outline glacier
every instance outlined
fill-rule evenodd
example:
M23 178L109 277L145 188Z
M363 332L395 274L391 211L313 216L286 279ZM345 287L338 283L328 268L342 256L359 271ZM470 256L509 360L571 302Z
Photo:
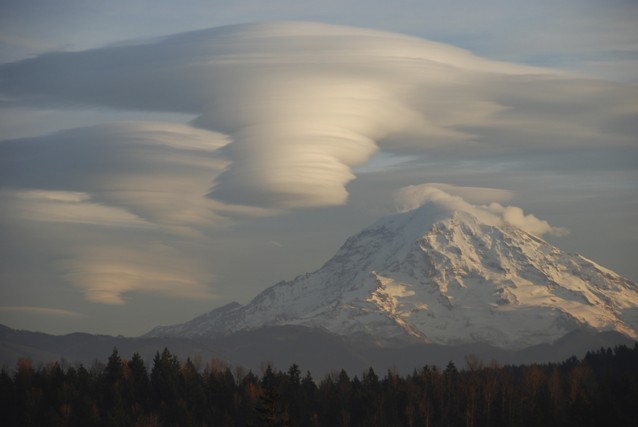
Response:
M638 285L582 256L564 252L540 238L509 223L476 216L473 211L454 209L444 203L431 201L418 208L386 217L348 239L333 257L317 270L267 288L246 305L232 303L178 325L156 327L145 335L149 337L169 337L210 338L272 326L296 325L323 329L349 339L371 341L382 346L393 346L411 343L427 343L449 345L483 343L506 349L518 349L554 341L575 330L614 331L633 339L638 338Z

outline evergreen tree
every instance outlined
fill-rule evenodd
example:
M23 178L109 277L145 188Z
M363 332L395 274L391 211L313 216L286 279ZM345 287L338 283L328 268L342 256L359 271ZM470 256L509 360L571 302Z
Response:
M128 393L128 399L133 413L138 413L141 411L145 411L149 406L150 383L145 364L139 353L135 352L127 365L128 371L127 385Z
M273 390L265 390L263 394L260 397L260 403L257 409L258 415L258 419L261 425L265 427L286 427L290 425L289 416L285 408L283 408L279 396Z
M157 352L153 360L153 367L150 375L151 397L151 407L159 414L161 418L168 420L170 423L174 423L180 419L181 412L178 405L180 397L179 392L180 364L176 356L172 354L166 347L161 354Z
M19 401L13 381L4 368L0 373L0 411L3 415L3 420L9 425L18 425L18 405Z
M469 369L459 370L451 362L442 373L435 366L427 366L404 378L392 369L381 382L372 368L363 373L362 380L351 378L345 370L326 376L317 387L309 372L302 380L298 366L292 365L285 373L268 368L260 381L251 371L235 379L229 367L218 363L201 375L189 358L183 365L166 349L155 356L150 378L138 353L129 362L123 361L115 348L105 364L89 372L82 366L66 368L56 362L34 369L29 359L21 359L13 376L0 370L0 404L3 425L37 426L43 425L96 426L162 425L167 426L259 425L272 426L301 425L422 426L597 426L602 425L635 426L638 413L638 346L592 351L582 360L571 358L560 364L507 366L468 364ZM150 393L151 401L145 401L145 395Z

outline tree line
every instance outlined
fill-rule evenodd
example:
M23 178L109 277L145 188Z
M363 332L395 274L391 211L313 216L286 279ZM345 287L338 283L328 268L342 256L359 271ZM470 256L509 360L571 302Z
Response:
M267 364L259 376L240 367L234 369L215 359L202 368L189 359L182 363L167 349L155 354L150 372L137 352L125 361L115 348L106 363L96 363L88 369L81 365L66 367L57 362L34 368L30 360L20 358L14 371L0 371L0 401L3 425L12 426L465 426L635 426L638 421L638 342L633 348L622 346L590 352L581 360L573 357L561 363L513 366L485 365L475 357L467 357L467 367L460 370L451 362L443 369L428 364L405 377L390 369L382 378L371 368L351 378L346 371L335 372L317 381L294 364L283 372Z

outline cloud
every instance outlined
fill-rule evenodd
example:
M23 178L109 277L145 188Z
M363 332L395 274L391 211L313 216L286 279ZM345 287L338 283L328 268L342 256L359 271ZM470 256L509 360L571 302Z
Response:
M628 162L635 150L635 125L638 121L637 89L633 86L580 78L561 72L486 60L451 46L391 33L309 23L277 23L224 27L81 52L51 53L0 67L1 90L0 107L7 111L17 108L106 108L120 115L127 111L185 114L195 118L191 125L156 121L116 123L70 129L39 137L0 141L0 227L19 240L24 254L36 252L69 283L81 291L89 301L122 305L137 293L196 299L214 298L216 268L231 270L227 246L242 254L240 246L262 231L254 224L241 228L236 219L270 216L301 208L346 204L357 172L370 165L386 190L367 187L365 211L373 199L380 200L389 190L416 180L402 176L393 161L410 162L417 169L423 157L446 159L445 167L431 160L432 180L437 180L437 166L445 174L481 171L494 178L485 185L502 178L494 159L530 161L536 171L541 163L553 170L610 168L598 153L608 153L614 168L619 156ZM431 200L466 209L492 222L507 221L536 234L560 234L564 231L513 206L502 205L513 193L493 188L432 184L402 189L399 202L405 210ZM313 234L317 224L333 219L322 210L314 214L318 223L303 223ZM584 147L591 151L587 162L567 161L575 151L581 154ZM259 241L285 242L280 237L265 233ZM282 217L278 231L286 233L292 220ZM421 183L426 171L411 171ZM211 261L211 253L219 254L219 260ZM5 240L6 248L18 243ZM263 286L263 278L251 278Z
M215 176L221 173L227 163L214 153L229 141L224 135L179 124L155 122L125 122L72 129L41 137L4 141L0 142L0 181L5 188L0 194L15 214L42 221L86 223L157 227L177 233L193 234L225 222L225 216L217 211L221 204L205 197ZM232 211L233 206L225 206L223 210Z
M391 33L312 23L274 23L231 26L176 35L141 43L76 52L52 53L0 67L6 104L75 107L87 105L119 109L195 114L195 126L229 135L228 144L218 153L226 163L221 174L210 173L210 197L226 204L243 205L275 210L346 204L348 196L347 185L356 177L352 169L365 164L379 149L392 154L426 156L439 150L479 156L505 152L558 151L582 147L604 147L631 146L636 136L616 123L638 122L637 87L579 78L566 73L482 59L456 47Z
M547 221L538 219L534 215L530 214L526 215L520 207L510 206L503 206L497 203L491 203L487 208L496 215L500 215L503 220L509 223L525 230L529 232L540 236L547 233L558 236L563 236L569 233L567 229L560 227L552 227Z
M77 312L61 309L41 307L23 306L0 306L0 312L5 312L22 313L32 315L41 315L53 317L62 317L75 318L86 317L85 315Z
M402 210L410 210L423 204L433 197L437 189L450 195L458 196L471 203L487 203L506 200L513 197L515 193L511 191L503 189L480 187L457 186L441 183L428 183L424 184L407 186L400 189L397 196L399 203L403 205Z
M547 221L539 219L532 214L525 214L522 208L514 206L504 206L495 202L489 203L490 197L511 198L512 192L491 188L469 187L460 187L436 183L432 184L409 185L400 189L395 193L395 202L398 210L403 212L415 209L427 203L435 203L451 210L468 212L480 220L489 224L497 225L502 222L506 222L533 234L540 236L547 234L562 236L567 234L568 230L564 228L551 226ZM465 198L489 204L476 205L469 202Z
M72 259L60 266L63 273L71 283L84 292L85 297L88 301L105 304L119 305L127 303L127 293L147 293L158 294L166 297L196 299L214 299L214 294L209 286L213 280L212 276L198 261L182 254L179 249L167 243L154 242L131 243L112 246L103 244L95 247L85 247L76 253Z
M102 205L90 202L90 194L79 192L36 190L0 190L0 200L3 200L8 212L21 220L60 223L86 224L119 227L153 227L151 224L122 209Z
M0 142L0 202L4 208L0 212L0 228L18 230L19 244L36 252L41 248L56 248L48 260L66 282L80 289L89 301L107 304L124 304L128 294L143 292L190 299L213 298L212 286L213 278L201 247L212 243L207 233L216 228L223 228L230 222L228 215L259 215L261 211L224 205L206 197L212 178L222 171L226 163L214 154L229 141L224 135L179 124L147 122L127 122L73 129L42 137ZM16 243L6 239L3 244L9 247Z

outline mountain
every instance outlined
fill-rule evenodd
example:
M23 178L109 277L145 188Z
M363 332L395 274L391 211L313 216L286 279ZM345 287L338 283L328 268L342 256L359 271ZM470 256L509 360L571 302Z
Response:
M638 287L633 283L579 255L566 253L536 236L504 221L478 214L475 210L452 209L446 204L432 201L416 209L386 217L347 240L334 257L318 270L269 287L246 305L234 303L216 309L183 324L155 328L145 335L151 337L213 338L275 326L294 325L323 329L354 341L372 341L382 346L417 344L462 345L479 343L510 350L551 343L571 332L582 330L594 332L613 331L635 340L638 335Z
M366 349L353 346L341 337L323 330L298 326L282 326L249 331L211 339L199 340L173 337L153 338L137 338L79 333L56 335L13 329L0 324L0 367L10 371L20 358L29 358L36 364L64 361L68 364L82 363L86 368L91 366L97 361L104 362L115 347L124 359L129 359L135 351L139 353L150 369L155 353L167 348L182 361L190 358L202 366L212 360L225 362L232 366L241 366L258 373L264 363L272 363L283 369L295 363L319 375L326 374L335 369L345 369L350 372L359 373L368 367L374 365L375 361L366 355Z
M123 359L129 359L135 351L141 355L149 370L152 366L152 360L155 353L167 348L183 362L189 358L202 369L209 362L225 362L232 367L240 367L257 373L262 371L266 364L285 370L294 363L317 378L345 369L351 375L359 375L370 367L381 373L393 368L403 375L427 365L443 368L451 360L460 368L465 367L467 354L486 363L494 362L513 365L527 363L561 362L572 356L583 358L588 350L613 347L621 345L633 346L632 340L616 332L573 331L552 344L544 344L517 351L502 349L480 343L456 345L443 345L418 343L400 347L381 347L369 342L356 342L321 329L301 326L282 326L264 327L213 338L190 339L169 337L161 338L133 338L77 333L57 336L36 332L17 330L0 325L0 367L10 373L20 358L30 358L35 365L61 362L63 366L72 366L79 363L90 369L97 361L104 363L115 346Z
M97 335L85 333L74 333L63 335L53 335L37 332L12 329L0 324L0 366L11 369L15 365L19 358L29 358L35 363L46 363L64 360L69 363L79 362L89 367L96 361L104 362L115 346L124 358L129 358L134 352L138 352L149 365L156 352L168 348L182 360L186 360L187 357L196 358L207 361L213 359L227 359L226 355L213 348L207 343L177 337L157 338L132 338L119 336Z

